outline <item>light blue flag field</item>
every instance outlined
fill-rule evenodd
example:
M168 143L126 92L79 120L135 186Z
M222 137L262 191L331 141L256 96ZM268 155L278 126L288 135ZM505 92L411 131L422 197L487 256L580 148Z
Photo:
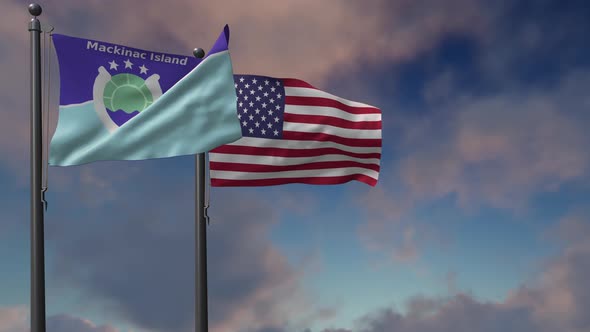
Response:
M49 165L62 166L78 165L103 160L138 160L169 157L202 153L241 138L241 130L237 112L237 100L229 51L229 29L227 24L220 36L204 59L198 59L192 56L178 55L148 51L104 42L54 34L53 39L59 63L60 77L60 100L58 124L50 144Z

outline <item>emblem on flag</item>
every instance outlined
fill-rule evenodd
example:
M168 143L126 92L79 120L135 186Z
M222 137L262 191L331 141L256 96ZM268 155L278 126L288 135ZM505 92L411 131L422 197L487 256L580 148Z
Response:
M162 95L162 91L159 81L160 76L157 74L153 74L145 79L133 73L134 70L140 74L147 74L148 68L143 64L139 66L128 59L124 62L125 66L120 70L128 72L116 73L119 69L119 65L114 59L109 64L109 69L113 72L114 76L103 66L98 67L98 74L95 79L93 87L93 99L96 112L107 130L112 132L148 107Z

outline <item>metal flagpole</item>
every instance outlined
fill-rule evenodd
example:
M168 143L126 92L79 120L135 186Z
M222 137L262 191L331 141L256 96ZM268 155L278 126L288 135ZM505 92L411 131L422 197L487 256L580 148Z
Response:
M205 153L200 153L195 156L195 201L196 206L195 211L195 256L196 260L195 269L195 332L208 332L208 308L207 304L208 300L207 285L207 254L206 231L205 194L205 183L206 179L205 174ZM196 58L202 58L206 55L202 49L197 48L192 52Z
M29 12L33 17L30 22L29 26L31 45L31 90L30 101L31 105L30 140L30 158L31 212L31 275L30 322L31 332L46 332L45 305L44 246L44 216L42 200L42 98L41 63L41 48L40 44L41 24L37 18L42 12L41 5L31 3L28 7Z

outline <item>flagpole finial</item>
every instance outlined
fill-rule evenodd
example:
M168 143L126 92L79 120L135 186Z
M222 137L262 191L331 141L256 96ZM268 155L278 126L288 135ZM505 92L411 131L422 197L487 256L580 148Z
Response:
M203 58L205 55L205 51L201 48L195 48L193 51L193 55L197 58Z
M42 11L42 9L40 5L35 3L33 3L29 5L28 8L30 14L36 17L41 15Z

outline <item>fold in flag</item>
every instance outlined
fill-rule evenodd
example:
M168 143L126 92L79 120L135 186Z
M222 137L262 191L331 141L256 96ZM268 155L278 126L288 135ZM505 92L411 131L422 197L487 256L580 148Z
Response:
M382 137L381 110L375 107L337 97L320 90L301 80L249 75L234 75L238 101L237 109L243 137L235 142L219 147L209 152L211 186L266 186L293 183L318 184L339 184L355 180L374 186L377 182L380 168Z
M178 156L206 152L218 146L235 141L242 136L236 112L236 94L234 86L232 64L228 49L230 29L226 26L205 59L197 59L192 56L178 55L149 51L103 42L54 34L53 39L60 67L60 103L57 129L51 141L49 161L50 165L61 166L77 165L102 160L137 160Z

